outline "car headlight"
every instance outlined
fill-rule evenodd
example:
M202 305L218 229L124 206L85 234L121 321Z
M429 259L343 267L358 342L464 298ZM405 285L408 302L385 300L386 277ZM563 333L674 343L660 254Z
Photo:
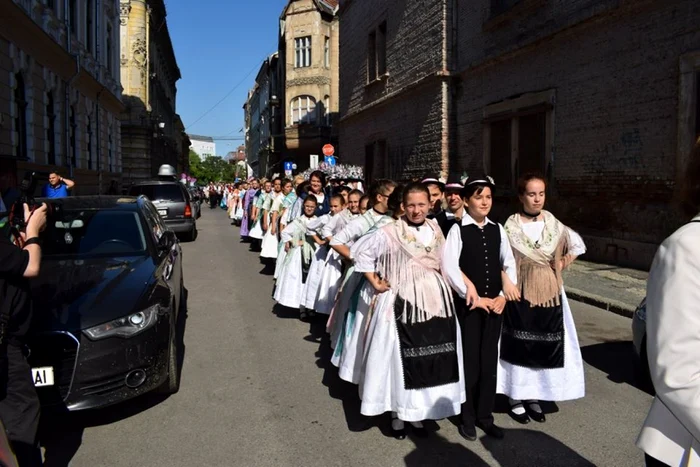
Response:
M108 337L115 336L127 338L132 337L146 330L151 327L156 323L158 315L161 309L160 305L155 305L146 309L118 319L87 329L83 331L86 335L92 339L102 339Z

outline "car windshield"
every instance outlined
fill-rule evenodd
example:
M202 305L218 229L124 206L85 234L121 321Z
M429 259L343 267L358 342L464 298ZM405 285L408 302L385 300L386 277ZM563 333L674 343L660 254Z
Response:
M129 195L134 196L144 195L152 201L184 201L183 193L179 186L172 184L154 184L152 185L138 185L130 188Z
M146 249L146 242L141 222L136 212L109 210L80 210L78 211L63 211L60 220L54 219L48 220L46 230L42 235L43 241L42 253L46 256L66 255L71 256L130 256L144 254Z

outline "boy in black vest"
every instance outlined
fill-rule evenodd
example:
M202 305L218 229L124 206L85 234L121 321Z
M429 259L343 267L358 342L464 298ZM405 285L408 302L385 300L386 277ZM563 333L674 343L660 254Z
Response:
M503 431L495 425L492 413L495 399L499 341L502 322L502 314L506 301L502 293L501 271L505 271L513 282L517 282L515 260L508 239L503 227L489 220L487 216L491 209L494 183L491 177L486 176L467 181L462 193L466 211L460 223L453 226L449 232L442 256L442 269L454 291L454 299L462 335L463 354L467 399L462 406L462 422L459 428L460 435L469 440L475 440L477 425L488 435L498 439L503 439Z

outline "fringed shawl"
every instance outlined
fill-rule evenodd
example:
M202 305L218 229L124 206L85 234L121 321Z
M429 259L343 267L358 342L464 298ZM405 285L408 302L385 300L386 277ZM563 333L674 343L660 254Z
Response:
M453 315L452 296L440 272L440 258L445 239L437 223L433 220L426 220L426 225L433 230L434 235L430 245L423 245L410 230L404 218L381 228L387 239L387 247L378 260L377 272L389 283L392 290L404 300L404 308L400 318L403 323L425 322L435 317L448 317Z
M541 237L537 242L533 242L524 232L522 220L519 214L512 215L505 224L505 229L514 252L518 274L518 279L523 291L523 298L535 306L550 307L560 305L560 292L563 284L561 259L566 255L569 249L567 227L559 221L548 211L542 211L545 225Z

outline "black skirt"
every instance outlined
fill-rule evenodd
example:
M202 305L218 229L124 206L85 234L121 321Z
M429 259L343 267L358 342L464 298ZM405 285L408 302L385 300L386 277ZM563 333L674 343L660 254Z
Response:
M394 309L400 347L405 389L420 389L441 386L459 381L459 365L456 346L457 342L456 319L454 315L448 318L433 318L427 321L419 323L403 323L400 319L405 301L397 295ZM408 302L409 312L412 305Z
M501 339L500 358L504 361L514 365L536 369L551 369L564 367L564 333L563 310L562 305L550 307L536 307L524 300L518 302L508 302L504 311L504 319Z

